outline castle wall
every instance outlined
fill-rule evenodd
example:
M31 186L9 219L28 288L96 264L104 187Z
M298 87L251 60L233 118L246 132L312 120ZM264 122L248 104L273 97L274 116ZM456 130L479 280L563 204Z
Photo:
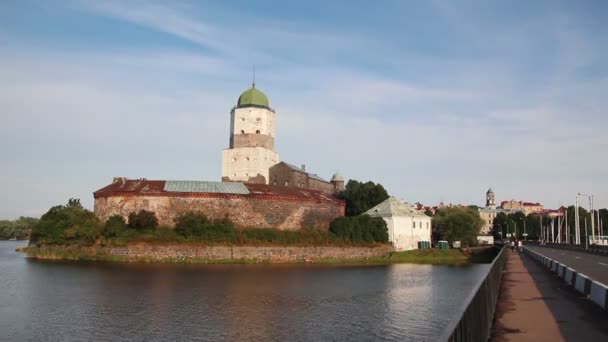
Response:
M333 194L334 192L334 185L330 183L311 178L308 178L308 188L322 191L323 192L329 194Z
M216 260L224 262L230 260L237 262L242 260L275 263L308 261L314 262L320 259L363 259L384 256L395 250L391 245L385 245L373 247L353 246L346 247L330 246L310 246L306 247L292 246L210 246L191 244L152 244L138 243L120 247L105 247L47 246L38 248L45 252L36 258L47 258L54 255L59 259L67 251L71 251L75 254L92 257L99 260L101 254L112 258L112 260L129 261L151 260L167 262L212 262Z
M197 196L169 195L138 195L127 194L123 195L101 196L95 198L95 214L103 221L107 220L110 216L118 214L126 219L130 213L139 211L143 209L155 212L160 225L173 227L175 217L190 211L199 211L212 218L223 218L226 214L239 227L265 227L283 230L296 230L307 227L312 227L328 229L330 222L337 217L344 215L344 204L312 201L304 201L285 199L278 200L270 196L249 196L210 194L197 194Z

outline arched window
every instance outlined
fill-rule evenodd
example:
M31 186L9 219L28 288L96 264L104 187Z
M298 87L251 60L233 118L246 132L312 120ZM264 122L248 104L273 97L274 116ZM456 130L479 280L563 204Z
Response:
M245 134L244 130L241 130L240 132L241 134Z
M256 130L256 134L260 134L260 130Z
M413 228L416 228L416 223L417 222L413 221Z

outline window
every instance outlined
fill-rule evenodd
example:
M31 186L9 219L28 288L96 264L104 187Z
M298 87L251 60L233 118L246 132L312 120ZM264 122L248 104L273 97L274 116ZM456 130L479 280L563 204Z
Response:
M241 134L245 134L244 130L241 130L240 132Z
M256 118L257 123L258 122L261 122L261 118L257 117L259 118Z
M245 173L245 176L248 177L248 173Z
M284 185L287 186L289 186L289 182L287 181L285 181Z
M413 221L413 228L416 228L416 223L417 222Z
M429 222L426 223L426 227L428 230L429 226Z
M256 134L260 134L260 130L256 130Z
M246 157L246 160L249 161L251 159L248 157Z
M244 123L245 119L243 116L241 119Z
M236 162L237 158L235 157L233 157L232 160L234 162Z

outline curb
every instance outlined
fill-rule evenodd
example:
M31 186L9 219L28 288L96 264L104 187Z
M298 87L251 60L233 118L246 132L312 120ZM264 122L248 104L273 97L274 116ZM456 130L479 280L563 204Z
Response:
M592 279L585 275L567 266L545 256L539 253L524 247L524 252L537 261L548 268L552 272L557 274L564 282L573 287L579 292L587 296L595 303L605 310L608 310L608 286Z

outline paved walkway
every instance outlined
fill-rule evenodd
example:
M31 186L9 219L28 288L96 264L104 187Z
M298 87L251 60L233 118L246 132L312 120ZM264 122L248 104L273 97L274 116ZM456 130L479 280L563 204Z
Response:
M591 254L583 252L546 247L526 246L528 248L569 267L583 274L592 279L602 283L608 285L608 257L601 255Z
M499 297L491 341L608 341L608 313L600 308L583 296L571 289L556 276L527 256L509 252L508 259L501 287L501 293Z

